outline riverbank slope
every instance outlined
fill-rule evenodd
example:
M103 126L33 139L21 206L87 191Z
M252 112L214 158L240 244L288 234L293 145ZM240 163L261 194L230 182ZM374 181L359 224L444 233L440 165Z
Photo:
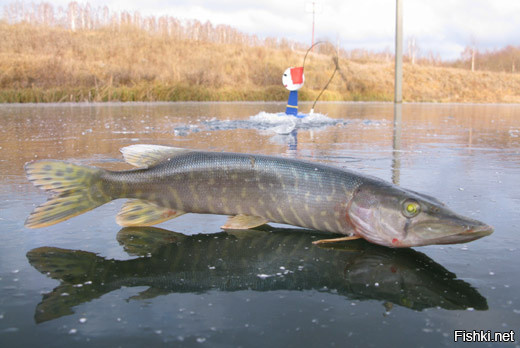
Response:
M301 66L305 52L287 47L276 48L243 44L218 44L213 42L176 39L170 36L153 33L133 27L109 28L73 31L58 27L0 22L0 99L1 103L26 102L104 101L253 101L261 100L285 101L288 93L281 83L281 75L288 66ZM405 63L403 93L405 101L428 102L520 102L520 74L482 71L473 72L463 69L409 64ZM390 101L393 97L393 61L373 60L362 62L339 58L340 70L320 100L373 101ZM334 68L332 54L312 53L306 64L306 83L300 94L300 100L314 100L329 78Z

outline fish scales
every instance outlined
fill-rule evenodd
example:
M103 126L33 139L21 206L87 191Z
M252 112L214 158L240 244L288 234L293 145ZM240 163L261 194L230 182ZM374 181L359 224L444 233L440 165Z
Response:
M356 176L348 172L324 165L297 160L259 155L192 151L150 168L118 172L107 172L104 177L105 187L109 194L121 198L136 198L151 201L159 205L188 212L230 215L243 214L263 217L270 221L346 234L351 233L351 228L345 220L337 218L344 215L349 198L348 193L352 193L361 182ZM126 183L123 191L121 183Z
M391 247L405 247L435 244L448 244L468 242L492 234L493 228L485 223L456 214L435 198L397 186L379 179L350 171L321 164L292 159L259 155L198 151L154 145L139 144L123 148L122 153L127 162L142 169L116 172L59 161L45 160L27 163L25 167L29 181L53 194L49 200L36 208L26 220L25 226L32 228L49 226L83 213L118 198L129 198L115 219L122 226L151 226L186 213L220 214L231 215L223 229L250 229L272 221L352 236L316 242L321 243L363 238L373 243Z

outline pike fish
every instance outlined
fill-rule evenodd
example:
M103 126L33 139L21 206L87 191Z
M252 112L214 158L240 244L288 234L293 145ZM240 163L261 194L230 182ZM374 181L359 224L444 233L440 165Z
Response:
M127 163L139 168L125 171L112 171L55 160L44 160L27 163L25 167L28 179L53 195L49 200L35 209L24 224L30 228L49 226L78 215L115 199L129 198L115 219L121 226L151 226L186 213L219 214L231 216L222 229L249 229L271 222L287 224L340 234L345 237L328 240L334 241L362 238L374 243L390 247L409 247L433 244L448 244L468 242L493 233L493 229L487 224L456 214L435 198L400 187L379 179L336 167L300 160L252 154L198 151L164 146L138 144L120 149Z

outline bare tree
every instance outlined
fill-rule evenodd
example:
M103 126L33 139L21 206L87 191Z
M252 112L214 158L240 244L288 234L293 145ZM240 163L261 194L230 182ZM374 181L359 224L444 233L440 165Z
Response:
M415 36L411 36L408 40L408 56L412 65L415 65L417 55L419 50L418 45L417 45Z
M175 40L187 40L255 46L265 46L275 48L291 48L302 50L306 49L305 45L295 42L273 38L260 39L258 36L245 34L228 25L220 25L214 26L210 21L203 24L197 20L191 20L183 22L171 16L164 16L160 17L152 16L142 17L139 12L130 13L126 11L116 12L111 12L107 6L99 7L93 7L88 3L79 3L75 1L70 2L65 8L59 7L57 12L50 2L26 4L22 1L15 0L14 2L4 7L3 16L8 23L26 22L51 26L62 26L72 31L83 30L94 30L104 27L111 27L116 30L120 29L121 25L132 26L146 31L151 34L167 36Z
M475 46L466 46L464 50L461 54L462 59L465 61L470 61L471 71L474 72L475 70L475 58L477 51L476 52Z
M77 2L70 2L68 6L67 15L69 27L72 31L75 31L77 26L77 18L79 10L79 7Z

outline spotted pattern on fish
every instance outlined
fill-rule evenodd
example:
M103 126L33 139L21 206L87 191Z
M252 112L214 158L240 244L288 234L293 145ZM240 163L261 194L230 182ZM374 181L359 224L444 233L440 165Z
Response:
M114 172L96 169L96 175L81 184L90 187L82 190L85 201L99 204L118 198L140 199L174 211L230 215L249 214L261 217L272 222L284 223L350 235L352 231L351 225L344 221L344 212L332 214L337 206L345 207L355 188L361 184L359 177L341 169L298 160L259 155L195 151L185 151L178 155L172 156L153 166L153 161L129 155L135 164L147 164L148 168ZM75 182L77 177L82 177L92 172L90 167L61 165L57 169L53 163L44 163L37 166L40 170L38 185L50 190L68 195L72 192L62 192L61 186L63 181ZM77 206L88 210L91 204ZM71 212L62 210L60 217ZM161 153L154 153L155 158L161 158ZM321 211L331 212L322 216Z

